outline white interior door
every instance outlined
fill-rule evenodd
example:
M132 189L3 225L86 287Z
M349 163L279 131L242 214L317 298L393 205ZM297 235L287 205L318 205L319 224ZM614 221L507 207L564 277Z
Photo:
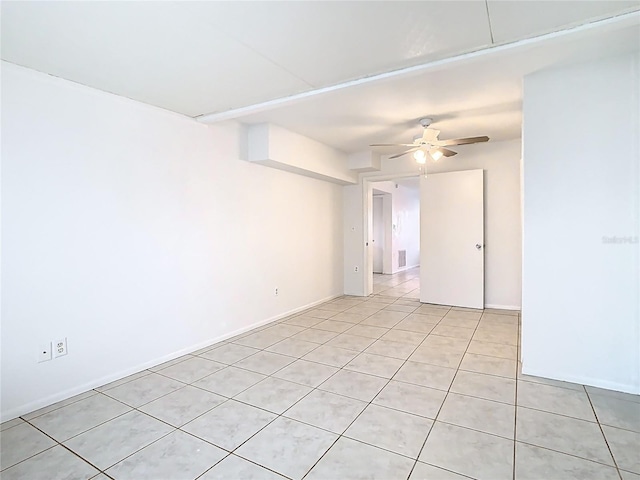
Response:
M383 268L384 240L385 242L384 233L383 204L383 196L373 196L373 236L372 240L373 256L373 273L383 273Z
M421 209L420 234L421 242L420 302L429 303L475 308L484 308L484 224L483 201L483 170L464 171L421 176L420 185Z

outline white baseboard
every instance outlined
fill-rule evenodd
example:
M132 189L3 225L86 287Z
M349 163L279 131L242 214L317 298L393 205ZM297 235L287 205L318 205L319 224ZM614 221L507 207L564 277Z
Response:
M400 273L400 272L412 269L420 266L420 264L414 264L416 265L407 266L400 268L396 270L391 273L392 274Z
M489 304L485 304L485 308L489 308L503 310L513 310L520 311L522 306L508 305Z
M528 375L550 379L568 382L596 387L604 389L633 394L640 395L640 385L624 384L580 375L565 374L561 372L551 372L538 370L529 368L523 363L522 368L522 373Z
M344 294L336 294L271 317L207 340L124 370L111 374L102 377L83 384L26 404L16 407L1 414L0 422L7 421L83 393L93 389L153 367L187 354L191 353L213 344L241 334L253 329L279 320L339 297Z

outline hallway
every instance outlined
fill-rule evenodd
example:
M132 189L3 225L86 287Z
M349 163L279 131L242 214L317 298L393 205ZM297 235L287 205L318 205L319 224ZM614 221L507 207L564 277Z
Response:
M394 274L374 274L373 285L373 294L378 294L392 297L396 297L414 300L419 300L420 292L420 268L416 267Z

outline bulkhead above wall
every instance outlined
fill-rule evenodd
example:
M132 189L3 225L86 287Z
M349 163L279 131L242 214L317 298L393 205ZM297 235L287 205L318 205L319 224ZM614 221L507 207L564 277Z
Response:
M361 152L349 155L332 147L307 137L270 123L261 123L247 126L246 159L251 162L343 185L350 185L357 184L359 180L359 173L377 171L381 169L381 162L380 155L370 151Z

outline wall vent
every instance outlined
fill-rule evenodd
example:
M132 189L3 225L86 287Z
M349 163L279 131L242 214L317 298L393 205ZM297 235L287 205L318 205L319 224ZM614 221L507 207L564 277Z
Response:
M404 267L406 267L406 250L399 250L398 253L398 266L399 268Z

